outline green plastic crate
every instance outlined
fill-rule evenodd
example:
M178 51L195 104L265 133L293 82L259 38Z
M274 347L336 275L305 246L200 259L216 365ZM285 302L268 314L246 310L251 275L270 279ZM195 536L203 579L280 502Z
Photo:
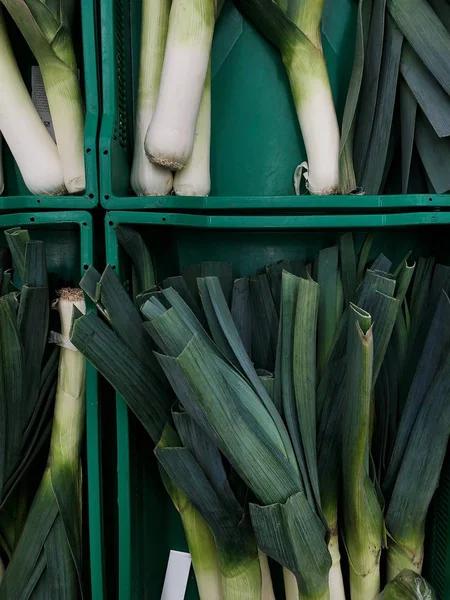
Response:
M56 273L68 281L78 282L84 272L93 262L93 231L91 214L83 211L74 211L70 212L44 212L9 214L0 215L0 246L7 246L3 232L10 227L22 227L29 230L31 237L45 242L48 271ZM101 474L99 406L97 394L97 371L88 363L86 386L86 434L87 476L84 481L88 494L88 507L84 518L89 520L89 547L85 549L86 572L91 572L91 590L85 589L85 596L94 600L102 600L104 596L104 580L102 546ZM86 581L85 586L90 585ZM89 569L87 564L89 559Z
M211 166L212 188L210 197L136 197L129 186L133 147L135 111L138 77L141 16L141 0L101 0L103 111L100 138L100 192L102 205L109 210L149 209L170 211L185 210L223 211L252 210L278 211L344 209L355 211L359 209L399 209L450 205L450 197L435 195L362 196L294 196L293 191L293 174L296 166L306 157L302 142L288 81L279 53L244 19L229 0L225 6L217 26L212 54L212 145ZM342 116L353 59L357 0L328 0L324 16L325 28L330 36L323 41L339 118Z
M431 253L450 265L448 239L450 232L450 213L427 213L324 216L254 216L250 217L190 215L159 213L110 212L106 216L106 257L124 282L131 280L131 265L118 244L114 228L122 223L134 227L143 235L153 255L158 280L178 274L182 266L209 260L229 261L233 264L235 277L252 274L265 265L272 264L281 258L311 260L321 248L335 243L340 233L353 230L357 246L361 244L368 229L374 229L377 233L372 250L373 258L381 251L394 260L400 261L411 247L417 253ZM161 483L150 439L119 397L117 402L117 453L119 537L117 546L119 553L119 600L159 600L170 549L187 550L179 517ZM442 600L450 599L450 462L444 468L440 486L431 511L427 533L426 572ZM191 576L186 596L187 600L199 600L195 582Z
M84 0L76 4L81 8L77 12L74 28L74 42L86 110L84 146L85 151L86 189L84 195L70 196L33 196L25 185L19 170L5 142L3 140L3 165L5 177L5 189L0 198L0 211L52 209L68 210L90 209L98 204L98 171L97 164L98 158L97 141L99 122L99 72L98 58L97 5L96 0ZM38 63L14 23L4 9L8 31L16 58L27 86L31 92L31 68Z

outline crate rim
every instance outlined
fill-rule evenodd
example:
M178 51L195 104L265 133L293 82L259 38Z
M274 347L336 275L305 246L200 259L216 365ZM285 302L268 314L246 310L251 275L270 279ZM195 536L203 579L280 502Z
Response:
M45 196L35 196L31 194L11 196L0 196L0 210L4 212L19 210L54 210L59 209L66 210L91 209L99 204L99 181L97 160L97 153L98 131L100 119L98 60L97 38L96 33L97 29L95 5L95 0L84 0L80 3L81 9L81 32L83 51L83 64L85 84L85 118L84 149L86 180L86 190L83 195Z
M99 424L97 389L97 371L88 363L86 375L86 429L88 509L91 582L92 599L99 600L104 598L104 585L103 540L101 503L102 499ZM85 270L93 264L93 224L92 215L85 211L60 211L56 212L31 212L0 214L0 227L4 228L13 227L24 227L32 229L44 225L70 224L78 226L80 231L80 277L84 274ZM92 306L88 309L93 310Z

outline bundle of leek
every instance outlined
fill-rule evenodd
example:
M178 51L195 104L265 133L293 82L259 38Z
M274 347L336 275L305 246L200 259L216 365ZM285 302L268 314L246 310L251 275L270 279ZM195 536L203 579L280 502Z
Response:
M50 152L51 139L43 142L51 155L59 156L65 187L69 193L79 193L85 191L84 148L84 110L75 55L72 42L71 30L75 9L75 2L58 2L44 5L38 0L1 0L17 25L39 63L52 118L58 150ZM14 64L5 33L0 40L7 51L4 67L4 81L13 78L5 88L12 88L2 97L5 102L12 102L6 115L2 105L0 127L18 160L25 161L23 168L34 170L43 178L47 169L38 167L38 161L44 160L39 146L31 147L28 143L25 151L23 140L28 137L28 128L38 116L34 116L27 99L27 95ZM21 117L14 119L11 115L11 110L18 110L12 91L18 95L20 105L24 105L28 121L24 121ZM62 193L54 184L57 172L54 159L51 163L53 176L51 180L54 187L50 187L48 193ZM36 122L30 129L41 139L45 137ZM20 135L17 126L23 127L27 135Z
M328 73L323 53L320 26L325 0L294 0L286 2L271 0L235 0L236 5L244 12L273 44L279 49L290 80L291 88L306 149L308 161L300 165L296 173L296 190L299 194L299 182L303 172L308 190L313 194L337 194L339 187L339 145L340 135Z
M142 16L141 52L134 155L131 179L131 186L137 195L168 195L173 188L178 195L208 195L210 190L210 173L209 169L211 102L209 63L215 23L224 0L197 0L189 2L182 0L143 0ZM177 171L174 182L171 171Z
M75 319L71 340L112 384L128 403L157 445L156 453L162 467L162 475L165 486L182 517L201 595L203 599L238 598L260 598L262 586L262 569L267 566L259 560L255 539L244 510L240 505L230 487L216 444L215 436L208 437L185 412L175 411L171 419L171 409L174 399L153 354L151 341L137 307L127 295L113 271L108 267L101 277L92 267L87 272L81 283L86 292L97 304L102 314L106 316L112 330L93 314ZM137 259L135 265L136 280L140 282L153 280L146 267L151 267L145 252L136 255L136 248L144 249L137 236L124 230L122 235L128 249ZM138 305L150 296L141 309L144 315L159 314L166 296L145 291L135 298ZM148 397L154 398L152 404L148 405ZM184 394L191 394L187 386ZM170 297L172 290L164 292ZM163 335L160 343L165 344Z
M3 83L0 95L0 130L14 157L27 187L33 194L42 195L55 195L64 193L64 182L58 150L41 120L31 100L18 68L9 40L3 15L3 11L0 6L0 78Z
M363 0L359 3L355 60L342 127L342 167L341 190L345 193L353 190L357 184L367 194L392 193L444 193L450 189L450 179L446 165L450 156L450 66L448 60L450 49L450 21L447 3L435 0Z

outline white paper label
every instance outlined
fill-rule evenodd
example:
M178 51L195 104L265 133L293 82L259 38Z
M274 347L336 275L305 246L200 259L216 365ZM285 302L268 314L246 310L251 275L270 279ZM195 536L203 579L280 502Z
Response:
M161 597L161 600L184 600L191 566L191 557L189 553L171 550L169 557L163 589Z
M55 135L51 115L43 81L40 69L38 66L32 66L31 77L32 75L32 101L41 119L54 141L55 141Z

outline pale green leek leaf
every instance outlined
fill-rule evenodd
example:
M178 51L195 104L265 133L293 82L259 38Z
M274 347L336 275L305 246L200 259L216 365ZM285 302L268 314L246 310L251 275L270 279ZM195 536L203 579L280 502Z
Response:
M309 481L315 498L316 508L320 513L320 502L319 481L317 467L316 422L316 336L319 307L319 298L320 290L319 285L312 280L298 278L298 291L294 319L294 328L292 358L293 362L293 381L301 441L303 446Z
M166 278L161 285L162 289L171 288L177 292L194 313L198 320L204 324L204 315L196 297L192 295L184 277L182 276Z
M272 418L250 385L235 371L221 359L213 355L197 336L194 336L177 360L195 392L202 409L212 429L220 439L220 448L247 484L264 503L283 501L302 487L296 464L292 464L287 456L283 440L287 432L280 433Z
M375 487L369 477L370 467L370 436L371 402L373 379L373 342L374 334L369 314L351 304L348 329L348 347L347 392L343 429L343 534L350 564L350 584L352 596L359 593L363 597L370 597L379 590L379 564L384 533L382 512Z
M323 525L312 509L304 494L298 493L288 498L285 503L278 503L267 506L250 505L251 518L259 548L266 554L287 568L295 574L301 596L307 598L326 598L328 589L328 575L331 565L331 559L325 539L325 533Z
M309 501L313 507L315 499L308 472L304 449L301 437L299 407L297 403L294 384L294 373L296 366L294 358L295 347L294 340L295 332L296 314L298 303L300 278L283 270L282 281L280 326L280 334L277 352L277 361L278 369L275 374L279 387L279 391L281 398L284 418L288 429L302 478L303 488Z
M417 101L408 86L403 79L399 81L400 104L401 128L402 171L402 193L408 193L408 189L410 178L411 164L414 144L416 120L417 108ZM402 58L408 45L404 43ZM401 68L405 68L401 62Z

